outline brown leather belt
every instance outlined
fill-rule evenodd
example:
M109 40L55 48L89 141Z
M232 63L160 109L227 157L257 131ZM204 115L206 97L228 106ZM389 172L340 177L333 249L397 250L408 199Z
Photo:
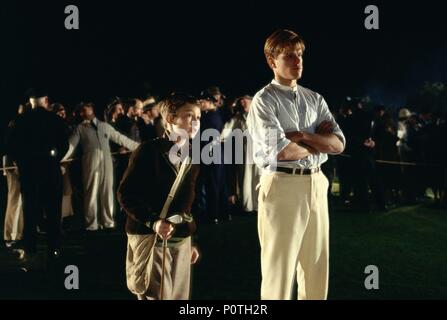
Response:
M307 169L296 168L278 167L273 171L286 173L290 174L303 175L309 175L320 172L321 170L321 168L320 167Z

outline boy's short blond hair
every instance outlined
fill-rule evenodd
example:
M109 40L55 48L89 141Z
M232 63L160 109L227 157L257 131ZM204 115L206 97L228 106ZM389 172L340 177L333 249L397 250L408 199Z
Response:
M304 41L301 36L291 30L282 30L278 30L269 36L266 41L264 47L264 52L266 59L272 58L277 59L278 55L290 49L295 50L298 48L304 51L305 47Z

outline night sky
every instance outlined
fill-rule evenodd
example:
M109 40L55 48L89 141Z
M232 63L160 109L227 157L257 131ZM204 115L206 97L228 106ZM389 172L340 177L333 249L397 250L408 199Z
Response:
M154 94L164 95L174 90L188 91L195 94L209 85L219 85L227 95L254 94L273 77L264 60L263 49L265 38L277 28L290 28L301 34L306 42L303 79L299 83L322 94L332 106L336 105L347 95L355 96L368 95L376 102L396 107L404 104L408 95L426 81L447 81L447 65L446 12L441 6L442 1L425 1L418 3L407 1L272 1L271 3L254 1L127 1L37 1L31 2L11 1L0 4L2 44L1 90L4 98L2 107L7 118L13 115L27 88L42 84L50 90L52 100L71 105L80 101L92 100L102 107L111 96L131 97L144 94L149 87ZM364 28L364 9L368 3L378 5L380 12L380 30L369 31ZM64 8L70 4L78 5L80 13L80 30L66 30Z

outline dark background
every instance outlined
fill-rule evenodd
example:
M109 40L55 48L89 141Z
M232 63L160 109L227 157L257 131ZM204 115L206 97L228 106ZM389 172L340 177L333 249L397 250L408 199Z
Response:
M0 91L1 97L0 134L16 112L18 104L24 102L24 92L31 86L46 86L50 91L52 101L59 101L71 107L80 101L92 100L102 109L111 96L142 96L149 92L162 96L174 90L183 90L196 94L209 85L219 85L227 95L253 94L269 81L272 75L264 61L263 46L266 37L278 28L291 28L300 33L306 41L303 78L299 83L322 94L333 108L339 105L344 96L370 96L374 101L395 109L406 104L408 98L425 82L447 82L447 12L440 1L273 1L269 3L256 1L119 1L10 1L0 2ZM419 205L381 214L365 215L334 210L331 217L331 252L337 252L331 258L330 299L363 299L444 298L447 293L445 211L423 207ZM260 280L255 216L242 218L232 223L201 229L203 257L195 272L194 299L252 299L258 297ZM124 270L125 239L123 233L93 238L75 237L68 242L66 263L81 266L82 292L51 291L42 284L50 283L45 276L13 275L0 271L1 298L75 298L80 299L133 298L125 287ZM364 291L364 267L370 264L381 266L381 291ZM364 27L364 10L367 4L376 4L380 11L380 30L367 31ZM80 11L80 30L66 30L64 8L70 4L76 4ZM6 189L5 179L0 179L0 212L4 212Z
M14 115L26 89L32 86L46 86L50 91L52 100L62 102L70 106L80 101L92 100L102 108L112 96L141 96L149 92L162 96L174 90L184 90L195 94L209 85L219 85L226 95L253 94L269 81L272 76L264 61L263 46L266 37L276 29L285 27L298 31L307 43L304 59L304 73L301 84L323 94L332 106L339 104L343 97L369 95L375 102L397 107L404 105L409 94L427 81L447 81L447 43L445 39L446 21L441 1L281 1L262 2L254 1L130 1L6 1L0 6L2 43L1 87L3 99L2 127ZM367 4L376 4L380 11L380 30L369 31L364 28L364 10ZM64 7L70 4L78 5L80 13L80 30L66 30Z

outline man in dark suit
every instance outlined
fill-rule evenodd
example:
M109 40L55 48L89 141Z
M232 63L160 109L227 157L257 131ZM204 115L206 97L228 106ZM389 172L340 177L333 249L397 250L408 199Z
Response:
M48 111L49 104L47 94L41 90L32 90L29 95L29 99L32 109L18 116L7 140L7 146L9 153L17 164L20 175L21 191L23 199L24 223L24 256L25 262L31 262L36 253L37 237L37 223L45 211L47 219L48 253L50 258L56 258L60 255L61 233L62 178L60 163L61 159L66 153L68 149L68 128L62 119L55 114Z
M139 129L140 135L142 142L149 141L154 139L158 137L157 130L157 126L159 125L159 121L161 121L159 114L159 108L158 104L154 100L154 102L148 104L144 106L142 116L139 120L137 124Z
M363 109L362 101L355 99L352 102L352 107L353 113L350 119L351 123L350 125L351 131L350 149L352 158L353 170L353 175L354 207L364 211L370 211L371 207L368 190L371 189L378 212L387 210L386 208L382 185L380 178L377 174L376 165L374 157L374 151L376 144L373 138L373 127L374 123L372 114Z
M205 200L206 206L205 215L203 220L217 224L223 221L231 220L231 216L229 212L227 191L225 184L225 166L223 162L223 147L220 142L220 136L225 123L223 118L221 109L217 109L217 100L205 90L200 93L200 102L202 111L201 126L201 138L205 131L212 130L218 132L219 138L213 137L201 141L201 146L202 154L209 154L211 158L216 157L220 162L214 162L208 163L201 161L200 175L198 179L197 188L199 196L197 202ZM205 191L205 197L201 194L202 191ZM220 148L220 154L217 152Z

